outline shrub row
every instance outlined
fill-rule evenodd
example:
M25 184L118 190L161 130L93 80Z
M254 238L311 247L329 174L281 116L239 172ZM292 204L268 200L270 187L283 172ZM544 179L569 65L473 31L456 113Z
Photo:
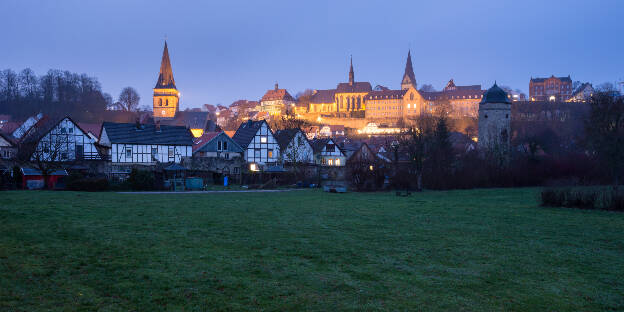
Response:
M546 188L540 194L540 201L542 206L555 207L577 208L584 209L599 209L617 211L624 211L624 192L611 190L604 188L564 188L560 189L552 188Z
M73 191L86 191L90 192L103 191L109 191L109 183L107 179L103 178L82 178L80 179L73 179L67 183L66 188Z

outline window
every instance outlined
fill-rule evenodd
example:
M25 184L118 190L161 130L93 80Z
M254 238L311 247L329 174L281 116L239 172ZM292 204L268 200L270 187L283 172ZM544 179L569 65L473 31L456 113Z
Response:
M333 159L328 159L328 165L331 166L333 165Z
M228 146L227 142L228 143L227 141L223 141L223 150L226 151L228 150Z
M65 127L63 127L60 129L61 131L60 130L61 134L65 134L67 132Z
M326 147L326 152L334 152L335 150L335 145L333 144L327 144Z
M159 99L159 106L162 106L162 99Z
M174 147L169 147L168 150L168 156L169 158L173 158L174 156Z
M69 129L68 127L68 133L72 134L74 129L72 128L74 127L70 127Z
M240 168L238 167L234 167L233 169L233 173L236 174L238 174L240 172Z
M229 153L225 153L224 156L225 159L229 159L230 157L229 158Z
M340 159L337 158L335 161L335 165L338 166L340 166Z
M260 138L260 142L263 143L267 143L267 137L265 136L261 136Z
M268 155L268 158L272 158L273 156L273 150L269 150L267 151Z
M158 148L151 148L151 152L152 160L158 160Z
M261 157L261 151L259 149L255 149L257 150L254 150L254 157L259 158Z
M166 103L165 106L168 106L168 99L166 99Z
M132 148L130 147L128 148L126 148L126 158L132 158Z
M221 151L223 150L222 145L222 141L218 141L217 144L218 142L217 147L217 151Z
M61 159L64 160L68 159L68 153L66 152L62 152L61 155Z

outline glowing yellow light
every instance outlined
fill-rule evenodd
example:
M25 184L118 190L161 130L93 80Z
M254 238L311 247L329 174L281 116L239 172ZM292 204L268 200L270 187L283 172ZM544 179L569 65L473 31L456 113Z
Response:
M253 163L251 164L250 165L250 171L257 171L258 169L257 170L257 165Z
M193 137L197 138L202 136L204 132L204 130L202 129L190 129L193 136Z
M374 168L371 164L369 167L370 172L371 171L375 170L374 169Z

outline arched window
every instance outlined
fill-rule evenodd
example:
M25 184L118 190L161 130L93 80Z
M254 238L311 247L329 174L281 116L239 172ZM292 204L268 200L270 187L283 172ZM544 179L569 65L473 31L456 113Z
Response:
M159 106L162 106L162 99L159 99Z
M414 100L414 95L412 92L410 95L410 100Z
M168 106L168 99L166 99L166 103L165 106Z

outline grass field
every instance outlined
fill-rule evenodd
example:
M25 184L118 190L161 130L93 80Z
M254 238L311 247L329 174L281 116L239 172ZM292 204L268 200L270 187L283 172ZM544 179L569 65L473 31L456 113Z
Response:
M492 189L424 193L405 198L388 193L350 194L328 194L317 191L298 191L278 193L178 194L152 195L56 192L0 192L0 311L64 310L143 311L168 310L453 310L587 311L624 310L624 213L537 207L537 189Z

